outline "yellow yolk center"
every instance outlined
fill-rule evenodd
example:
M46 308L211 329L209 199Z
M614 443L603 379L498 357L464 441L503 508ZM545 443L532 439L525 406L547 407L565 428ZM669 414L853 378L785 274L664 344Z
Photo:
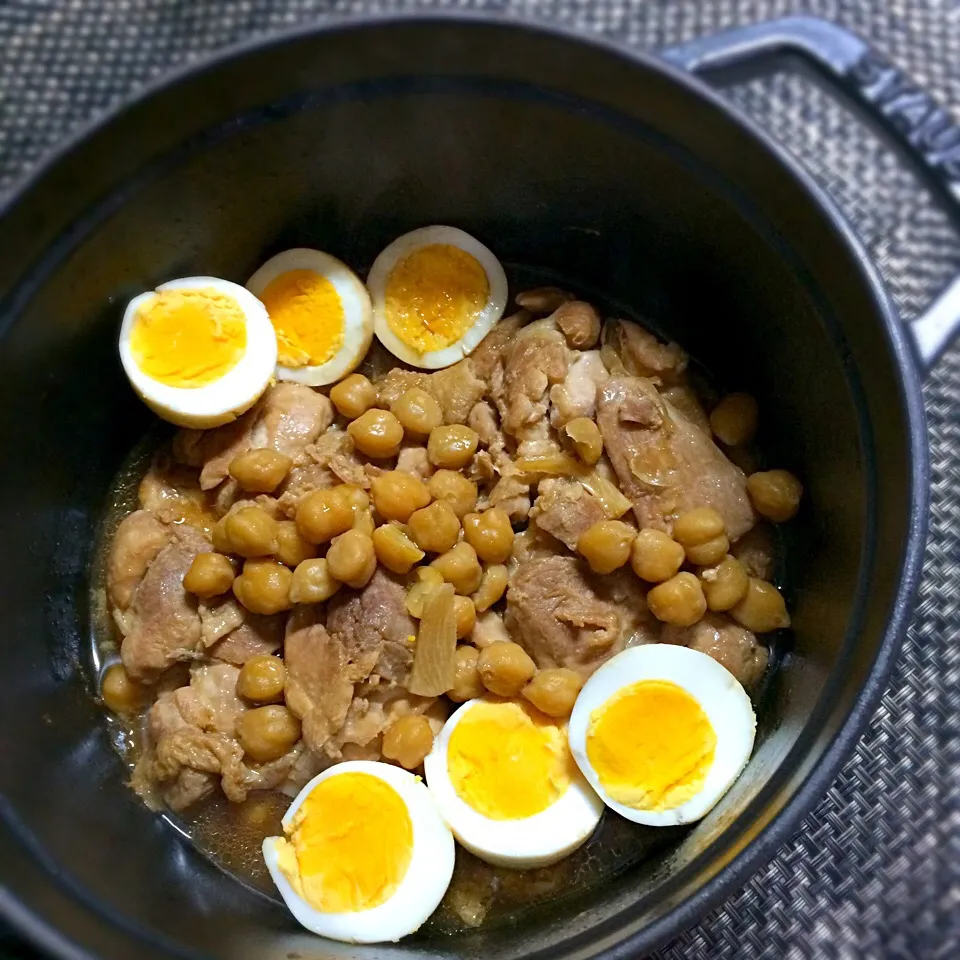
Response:
M667 681L647 680L626 687L591 714L586 741L588 759L607 794L615 800L635 809L657 811L673 809L692 798L701 790L713 761L717 739L709 719L697 701L680 686Z
M331 281L321 275L310 270L292 270L278 276L268 284L258 297L266 307L277 336L279 365L290 367L318 366L332 359L343 345L345 333L345 314L339 294Z
M214 289L187 290L174 289L158 292L138 309L130 334L130 346L138 368L154 380L172 387L193 388L204 386L221 378L238 363L244 354L247 343L246 319L240 305L229 296Z
M548 808L564 794L573 777L574 763L567 744L565 728L527 705L514 702L478 703L458 722L450 737L447 754L448 776L457 795L474 810L491 820L512 820L530 817Z
M388 278L385 289L385 315L389 328L405 344L421 354L443 349L460 340L474 322L486 304L490 291L488 278L481 264L473 256L457 247L445 244L431 244L417 249L395 265Z
M393 788L378 778L366 773L344 773L324 780L314 788L295 815L290 840L278 841L278 865L298 893L316 910L326 913L354 912L371 909L384 903L396 892L410 865L413 849L413 828L405 803Z

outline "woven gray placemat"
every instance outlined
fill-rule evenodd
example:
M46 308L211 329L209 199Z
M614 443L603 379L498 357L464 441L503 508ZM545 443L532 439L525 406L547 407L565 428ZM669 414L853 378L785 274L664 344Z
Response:
M944 356L925 388L933 466L931 536L918 608L889 691L858 748L825 798L779 855L728 901L658 954L664 960L680 958L957 958L960 954L960 394L960 345ZM432 8L486 9L549 18L651 49L725 27L795 12L811 12L834 20L868 38L943 102L960 111L960 0L704 0L268 0L0 0L0 190L6 188L69 130L166 70L228 43L324 15ZM730 90L729 96L797 154L839 201L872 252L905 316L913 316L960 267L960 242L928 195L885 148L828 95L798 76L778 75ZM34 954L0 933L0 951L17 958Z

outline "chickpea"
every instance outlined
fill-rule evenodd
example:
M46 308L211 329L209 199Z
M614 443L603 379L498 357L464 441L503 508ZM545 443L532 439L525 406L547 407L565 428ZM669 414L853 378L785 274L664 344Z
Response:
M348 530L333 541L326 555L328 571L333 578L358 589L366 585L376 571L377 559L372 538L358 530Z
M569 346L575 349L584 350L592 348L599 338L601 330L601 316L594 306L586 302L574 300L560 305L553 314L553 319L565 337Z
M721 515L711 507L699 507L682 514L674 521L673 538L685 547L699 545L725 534L725 523Z
M278 613L290 607L289 593L293 575L287 567L273 559L249 559L244 565L241 575L234 580L233 589L235 596L244 607L252 613L266 615Z
M247 451L236 456L229 465L229 473L238 483L242 490L254 493L272 493L285 479L293 462L289 456L268 448Z
M352 511L353 519L351 528L371 537L376 526L370 506L370 497L364 489L356 485L344 484L337 488L340 495L344 497L345 501Z
M456 544L460 529L460 522L452 508L444 501L436 501L428 506L414 512L409 519L408 530L411 537L420 549L434 553L443 553L451 549Z
M302 561L293 572L289 593L290 603L309 604L325 602L337 592L342 584L330 574L327 560L322 558L314 558Z
M572 711L576 699L583 684L583 679L577 672L566 668L550 668L539 671L521 691L524 698L531 702L541 712L551 717L560 718L567 718Z
M487 690L500 696L515 697L536 673L536 665L529 655L518 643L500 641L492 644L481 651L478 660L478 668L481 679Z
M104 673L101 684L101 697L105 706L114 713L121 715L135 711L141 704L143 700L143 687L131 678L121 663L117 663L110 666Z
M750 442L756 435L758 424L758 406L756 400L748 393L732 393L723 398L709 416L710 425L716 437L727 446L739 446Z
M748 575L739 560L731 556L727 556L716 566L701 572L701 584L709 610L720 612L729 610L744 597L748 587Z
M468 597L457 594L454 598L454 609L456 625L456 633L457 639L463 639L471 633L476 622L476 609L472 600Z
M477 484L455 471L441 469L436 471L430 478L428 482L428 489L433 499L447 502L453 509L460 520L475 509L478 495Z
M453 584L456 592L462 595L470 595L478 589L482 580L482 568L477 558L476 551L467 542L459 542L451 549L437 558L432 562L431 567L439 572L445 581Z
M183 586L186 591L204 599L209 599L227 592L232 586L235 575L233 565L227 557L219 553L204 552L196 556L183 580Z
M260 703L272 703L282 699L286 678L286 669L283 661L278 657L270 655L257 655L252 657L243 664L237 679L237 693L246 699Z
M803 491L800 481L792 474L784 469L753 473L747 480L747 492L754 507L761 515L775 523L783 523L793 518L798 511Z
M659 583L669 579L678 571L684 562L685 554L683 547L664 532L651 528L645 528L640 530L632 546L631 565L637 576L650 583Z
M683 572L650 589L647 595L647 603L651 612L661 621L678 626L691 626L702 618L706 610L706 602L699 580L691 573Z
M486 691L481 680L478 668L479 651L475 647L468 645L460 645L456 651L454 686L446 694L452 701L460 703L483 696Z
M377 398L376 389L368 378L360 374L355 373L348 376L333 386L330 392L330 399L340 414L348 419L353 420L357 419L375 405Z
M241 508L231 513L225 518L224 531L231 546L231 552L246 558L272 555L278 548L278 523L261 507L253 505Z
M413 512L430 504L431 497L427 486L420 477L400 470L385 471L371 481L371 494L375 508L384 519L406 523Z
M392 572L398 574L406 574L424 558L425 554L407 535L401 527L393 524L379 526L373 533L372 540L377 558L382 565Z
M352 529L365 535L372 538L374 532L376 528L376 523L372 511L368 510L354 512L354 523Z
M730 547L730 541L724 533L701 544L686 546L685 553L687 560L692 564L700 566L711 566L720 562L727 553Z
M456 425L438 426L430 432L427 448L429 460L437 467L455 470L465 467L470 461L476 451L478 444L478 434L468 426Z
M362 487L352 484L341 484L336 489L338 495L342 496L347 504L355 513L369 510L370 506L370 496Z
M406 769L411 770L420 766L433 747L433 733L429 722L423 715L412 714L401 717L393 722L384 732L381 752L386 759L393 760Z
M565 303L574 299L573 295L557 287L546 286L519 292L513 300L517 305L535 315L544 315L552 313Z
M323 489L312 492L302 499L296 512L296 525L301 535L310 543L322 544L343 533L352 527L354 519L352 505L339 486L332 489Z
M279 759L291 749L300 738L301 728L300 722L285 705L268 705L249 710L240 716L236 724L236 731L240 744L246 755L256 762L264 763Z
M419 438L429 435L432 430L443 423L443 413L439 402L427 391L418 387L412 387L391 404L391 412L395 415L406 432L414 438Z
M499 564L487 566L483 573L480 586L472 598L477 612L484 612L501 599L507 587L509 576L506 566Z
M226 532L226 523L227 517L223 516L214 526L211 533L212 543L216 552L223 554L230 554L232 551L232 546Z
M348 425L347 431L359 451L368 457L375 459L387 459L397 455L403 438L403 429L399 421L392 412L376 409L370 409Z
M790 626L790 619L783 597L774 585L768 582L750 577L745 595L741 600L731 608L730 613L735 620L747 629L755 633L764 633Z
M277 539L278 547L274 554L275 558L289 567L294 568L307 559L314 557L316 552L314 546L299 533L296 523L290 520L277 522L278 530Z
M591 466L597 463L603 451L603 442L599 429L594 421L586 417L578 417L568 422L563 428L563 432L569 437L578 456L584 463Z
M578 551L587 561L593 571L600 574L608 574L623 566L630 557L632 545L636 535L635 529L627 523L617 520L604 520L594 524L579 537L577 544Z
M505 511L497 507L492 507L482 513L469 513L463 519L463 527L465 539L476 551L479 558L485 562L499 564L504 562L510 557L514 540L514 533L509 516Z

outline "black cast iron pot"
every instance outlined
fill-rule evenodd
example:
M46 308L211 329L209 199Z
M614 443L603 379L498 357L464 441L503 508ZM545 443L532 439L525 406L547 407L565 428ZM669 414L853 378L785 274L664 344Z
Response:
M8 200L0 225L0 524L3 749L0 765L0 910L15 927L55 956L150 960L178 956L223 958L626 957L640 955L678 932L775 852L826 788L877 702L909 613L923 545L928 479L918 370L936 356L960 313L953 290L911 332L903 327L861 246L826 197L777 148L683 69L761 68L767 54L802 53L883 120L949 202L960 178L959 133L931 103L854 38L816 20L788 20L703 41L656 58L550 28L507 21L429 17L310 27L234 50L180 74L86 131ZM750 767L719 808L681 840L599 888L570 891L526 917L447 940L418 936L396 947L350 948L301 935L284 909L221 873L130 793L90 692L86 595L92 537L111 478L149 419L122 377L115 350L120 308L126 298L169 277L209 274L242 280L267 253L293 245L319 246L360 267L402 231L433 222L452 223L479 235L505 262L531 265L639 312L705 362L725 386L750 388L760 400L770 461L797 471L807 486L806 506L793 528L788 576L795 623L793 645L763 703L760 743Z

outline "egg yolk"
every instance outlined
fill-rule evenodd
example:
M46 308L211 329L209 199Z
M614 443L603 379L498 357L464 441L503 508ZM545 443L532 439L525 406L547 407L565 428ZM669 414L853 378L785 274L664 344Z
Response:
M141 371L154 380L172 387L185 388L201 387L220 379L238 363L246 351L247 339L246 319L241 307L233 298L214 289L174 289L160 291L138 309L130 334L130 346L135 362Z
M292 368L321 365L332 359L343 345L345 334L345 314L339 294L330 279L310 270L292 270L278 276L269 283L259 296L266 308L276 333L278 348L278 364Z
M657 811L672 809L691 799L701 790L713 761L717 741L715 731L699 703L683 688L668 681L646 680L626 687L591 714L586 741L587 757L605 792L614 800L635 809Z
M491 820L512 820L530 817L548 808L564 794L574 774L574 762L569 751L564 727L525 704L514 702L478 703L458 722L450 737L447 754L448 777L457 795L474 810Z
M357 912L378 907L394 894L407 873L413 853L413 828L406 804L392 787L377 777L364 773L344 773L324 780L314 788L295 814L289 841L280 838L277 845L279 867L299 895L316 910L325 913Z
M385 315L389 328L405 344L421 354L443 349L460 340L475 321L486 304L490 293L489 281L483 267L473 256L456 246L445 244L431 244L417 249L395 265L386 282L384 300Z

